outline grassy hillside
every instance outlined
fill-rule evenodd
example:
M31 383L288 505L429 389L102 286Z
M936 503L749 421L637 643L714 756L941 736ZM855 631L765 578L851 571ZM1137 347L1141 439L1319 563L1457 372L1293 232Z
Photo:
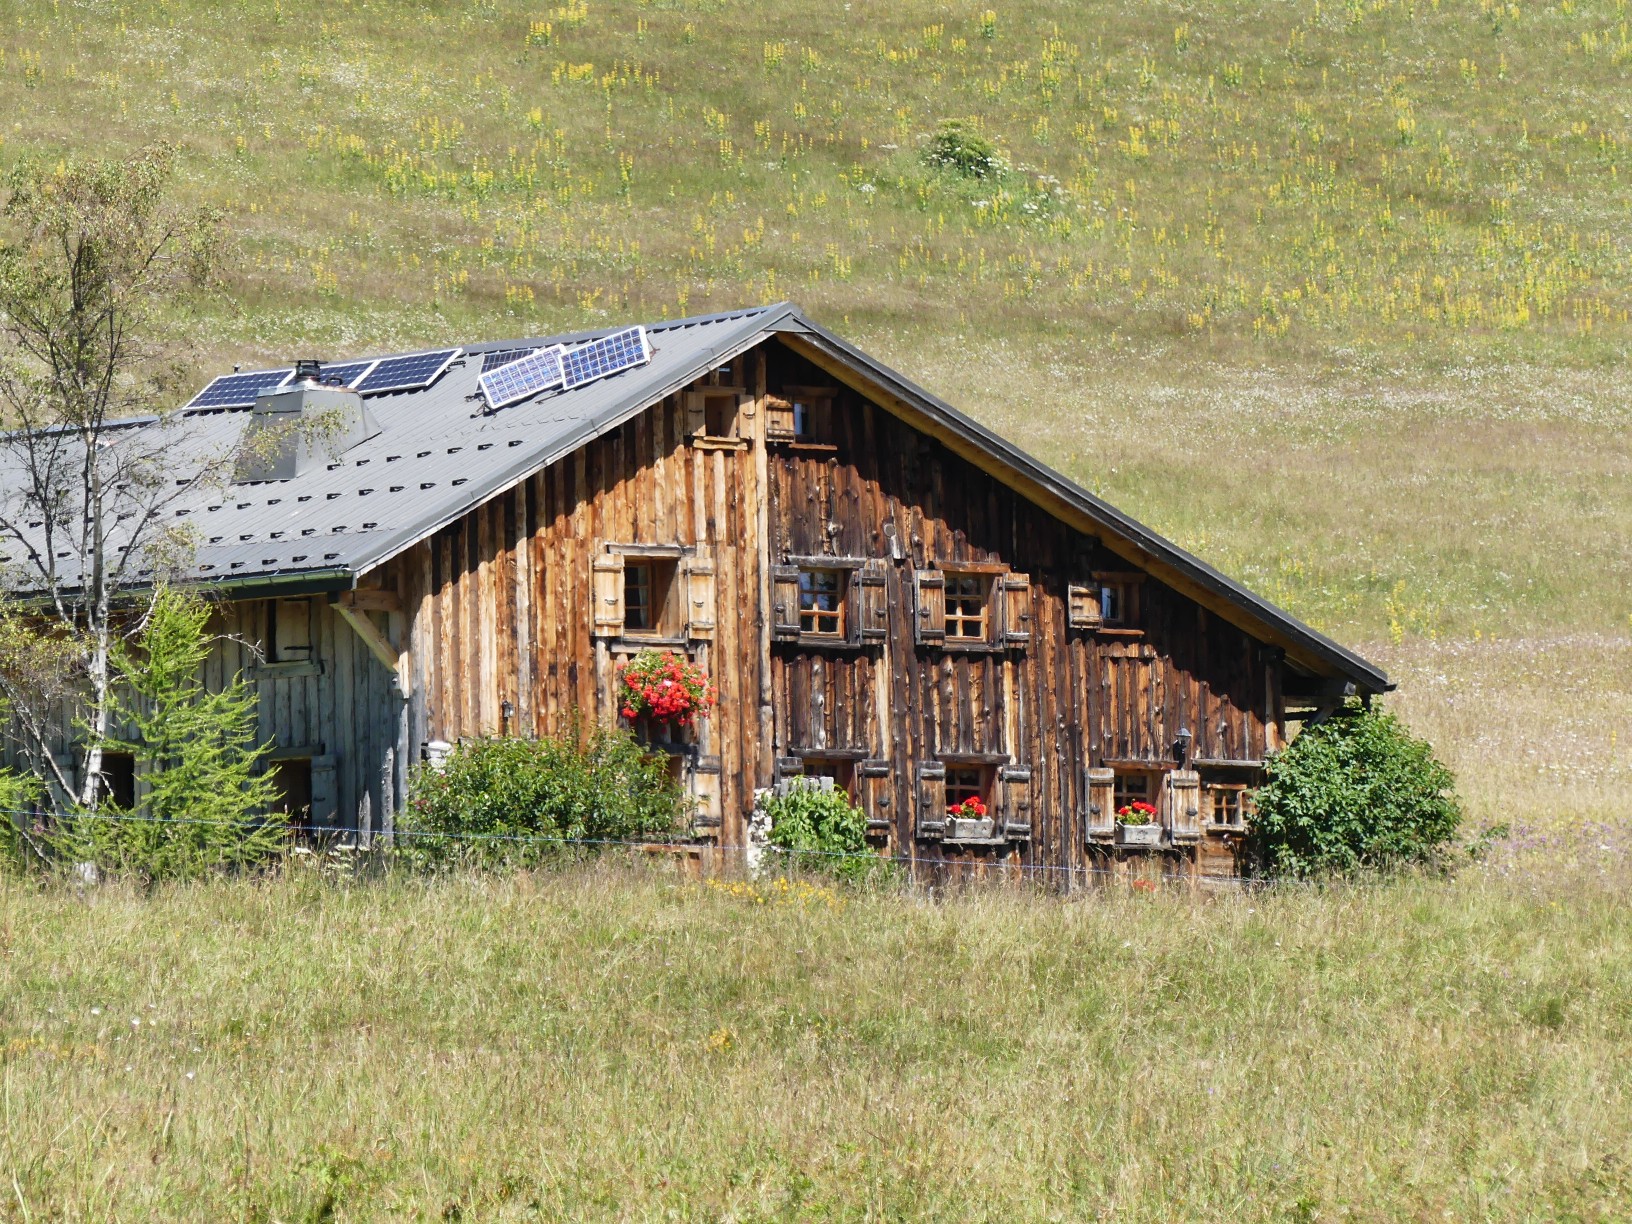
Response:
M477 883L326 888L311 881L72 896L5 890L0 964L1 1220L655 1220L1624 1220L1632 1211L1626 1132L1632 1123L1632 952L1622 904L1629 878L1622 837L1611 870L1560 871L1543 890L1492 870L1446 885L1233 897L1197 909L1186 897L1107 896L1069 903L993 893L929 903L768 889L762 895L608 872Z

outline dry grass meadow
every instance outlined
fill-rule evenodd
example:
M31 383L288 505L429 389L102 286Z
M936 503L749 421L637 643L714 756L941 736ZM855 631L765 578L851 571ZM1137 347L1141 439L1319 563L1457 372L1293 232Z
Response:
M790 299L1077 479L1391 670L1401 685L1390 701L1457 769L1472 826L1513 829L1493 860L1454 879L1213 898L737 894L616 866L509 880L329 886L314 879L91 895L0 884L0 1220L648 1219L1615 1220L1632 1217L1632 977L1625 912L1632 782L1632 183L1632 17L1624 0L1328 0L1290 3L799 6L785 0L426 4L403 0L0 2L0 162L116 152L159 137L182 142L184 195L225 209L237 251L222 293L181 314L196 383L239 362L353 354ZM1014 168L1001 182L959 180L926 168L921 145L951 117L985 132Z

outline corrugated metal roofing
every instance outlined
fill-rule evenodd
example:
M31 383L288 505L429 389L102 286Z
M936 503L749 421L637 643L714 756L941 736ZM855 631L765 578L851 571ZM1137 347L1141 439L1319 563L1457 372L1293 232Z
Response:
M564 392L548 392L490 414L477 386L484 353L592 340L616 328L470 345L438 381L424 389L369 397L366 402L382 431L321 469L288 480L203 488L175 505L173 516L199 533L193 571L199 579L238 585L337 589L524 477L548 465L777 331L796 332L927 413L943 428L977 446L994 464L1013 472L1145 551L1195 585L1232 604L1372 691L1392 687L1383 672L1048 468L905 378L804 317L789 302L770 306L648 325L653 351L651 363ZM235 447L250 416L247 410L191 413L161 424L156 417L130 422L129 430L173 429L179 471L190 471ZM0 451L0 498L21 483ZM0 561L16 546L0 542Z

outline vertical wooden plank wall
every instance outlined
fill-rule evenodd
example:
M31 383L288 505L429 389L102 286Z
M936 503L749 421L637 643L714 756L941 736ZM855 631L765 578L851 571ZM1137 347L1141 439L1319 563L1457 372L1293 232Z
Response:
M1067 627L1066 588L1098 571L1128 571L1129 565L1095 540L1070 528L852 390L840 389L831 416L831 433L802 445L769 446L770 560L819 555L887 560L891 624L886 643L875 649L832 651L779 643L771 651L777 757L813 750L850 751L889 759L893 852L990 864L993 852L917 842L915 835L913 779L918 765L951 754L1000 756L1031 769L1032 837L1006 852L1018 863L1084 866L1084 770L1107 763L1171 768L1170 748L1181 725L1193 732L1195 759L1260 760L1276 729L1265 714L1276 709L1259 648L1246 634L1153 579L1145 581L1138 635L1099 634ZM958 563L1002 563L1031 577L1032 641L1022 650L975 653L921 646L914 642L912 571ZM831 377L789 351L769 348L769 391L786 386L834 385Z

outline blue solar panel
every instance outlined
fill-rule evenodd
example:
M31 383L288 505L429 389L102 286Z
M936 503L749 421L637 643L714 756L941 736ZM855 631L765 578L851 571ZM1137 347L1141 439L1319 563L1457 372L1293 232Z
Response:
M188 409L242 407L253 406L258 395L281 386L294 373L291 368L275 370L237 373L217 377L184 406Z
M355 387L377 364L376 360L370 360L330 364L325 364L320 367L319 381L324 384L335 384L346 387Z
M461 350L453 348L383 359L354 389L370 394L421 388L429 385L437 379Z
M481 375L478 381L491 409L497 409L529 397L545 389L562 386L563 381L562 348L558 346L540 350Z
M650 359L650 350L644 327L635 326L570 349L561 357L567 389L646 363Z
M534 348L518 348L489 352L483 355L481 372L486 373L501 366L513 362L538 350Z

